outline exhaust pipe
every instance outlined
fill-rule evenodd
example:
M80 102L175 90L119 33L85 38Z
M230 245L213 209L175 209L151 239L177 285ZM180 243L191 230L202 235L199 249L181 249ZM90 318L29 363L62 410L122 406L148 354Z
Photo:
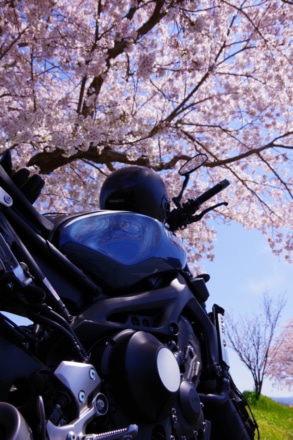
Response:
M33 440L32 433L25 420L17 408L12 405L5 402L0 402L0 438L4 440Z

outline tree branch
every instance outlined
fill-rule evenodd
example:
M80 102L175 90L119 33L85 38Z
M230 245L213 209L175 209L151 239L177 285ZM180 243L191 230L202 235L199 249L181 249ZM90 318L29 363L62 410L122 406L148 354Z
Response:
M64 156L62 150L57 149L51 152L41 152L32 157L27 164L27 166L36 166L40 168L40 174L49 174L55 169L59 167L67 165L77 160L85 160L90 161L96 164L105 164L109 165L114 162L130 165L135 165L151 167L150 161L147 156L141 156L136 159L129 159L127 152L122 153L114 150L109 147L105 147L99 152L96 146L95 147L91 147L86 151L79 151L69 157ZM178 161L182 160L186 160L190 157L185 154L180 154L175 156L165 163L162 162L153 168L157 171L171 169L175 166ZM58 167L56 165L58 162Z

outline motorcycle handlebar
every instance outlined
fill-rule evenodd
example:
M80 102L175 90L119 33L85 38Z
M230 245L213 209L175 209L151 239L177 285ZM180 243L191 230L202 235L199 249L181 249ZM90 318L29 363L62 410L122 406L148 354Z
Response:
M226 178L219 183L205 192L197 198L196 198L194 202L199 206L220 192L228 186L229 186L230 183Z
M224 179L219 183L205 192L195 199L189 199L186 203L170 212L169 216L167 218L166 223L168 224L171 231L175 231L181 228L185 227L189 224L199 220L209 211L225 203L218 204L203 211L200 215L196 216L192 216L199 208L203 203L211 198L224 189L230 184L228 180Z

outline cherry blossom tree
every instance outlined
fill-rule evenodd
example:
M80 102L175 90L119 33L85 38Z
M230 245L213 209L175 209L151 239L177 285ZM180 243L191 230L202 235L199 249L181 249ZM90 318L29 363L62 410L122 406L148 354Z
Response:
M284 328L271 350L268 363L268 376L273 382L277 387L286 386L291 390L293 389L293 349L292 351L293 343L293 320L291 319Z
M272 358L275 358L275 350L274 345L276 341L276 335L281 316L281 313L285 305L285 297L281 295L274 299L266 293L262 297L261 308L255 313L248 316L243 316L237 317L230 314L228 318L227 334L230 345L237 354L242 363L248 368L253 378L254 390L256 398L260 397L264 379L269 375L268 370L268 366Z
M265 234L273 251L292 262L292 176L291 168L293 139L293 68L293 10L291 2L278 0L134 0L0 0L0 154L8 149L12 151L15 169L25 166L45 177L47 185L39 204L45 210L94 209L98 207L99 189L105 177L115 168L131 163L152 167L166 179L171 197L177 195L180 177L173 171L186 159L200 152L208 154L208 161L196 174L196 181L189 188L195 195L226 177L232 185L220 196L229 202L228 208L220 208L215 215L224 222L237 221L249 228L257 228ZM214 233L207 216L200 225L189 228L186 238L197 247L196 259L204 253L211 257Z

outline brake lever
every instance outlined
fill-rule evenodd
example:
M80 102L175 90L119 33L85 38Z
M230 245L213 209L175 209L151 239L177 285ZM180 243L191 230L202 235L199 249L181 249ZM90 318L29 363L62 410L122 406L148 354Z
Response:
M220 206L227 206L228 204L228 202L223 202L216 204L208 208L207 208L201 212L201 213L191 217L190 218L188 222L184 227L186 227L188 223L189 224L196 222L202 219L206 213L215 209Z
M198 214L193 216L186 208L187 203L183 209L183 207L175 209L172 211L167 219L167 224L169 225L169 229L173 232L180 229L182 230L186 228L190 224L198 221L202 219L205 214L215 209L220 206L226 206L229 204L226 202L221 202L203 210L200 214Z

